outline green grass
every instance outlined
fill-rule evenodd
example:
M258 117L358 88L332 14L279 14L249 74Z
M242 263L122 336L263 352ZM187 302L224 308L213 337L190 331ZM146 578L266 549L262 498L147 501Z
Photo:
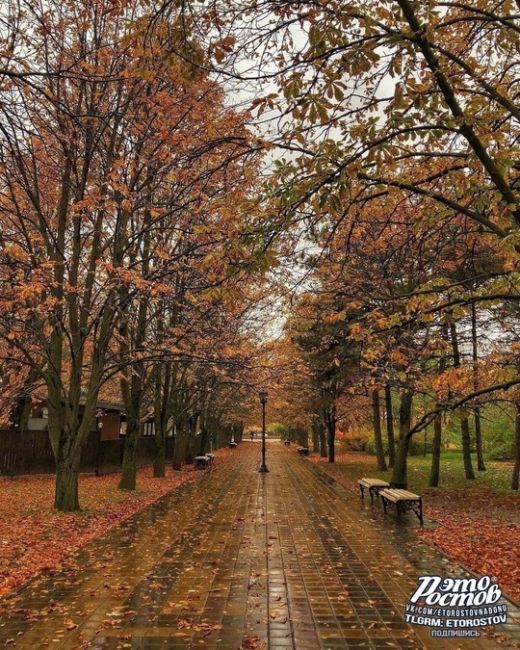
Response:
M507 462L486 461L486 472L478 472L476 468L476 457L472 458L476 478L473 482L465 479L461 451L451 450L442 451L439 491L458 489L470 486L479 489L501 492L511 492L510 486L511 482L512 464ZM412 490L422 491L428 487L431 462L431 455L425 456L413 456L408 458L408 487ZM356 461L356 453L350 452L348 463L348 474L358 478L365 475L376 478L389 480L391 476L391 470L383 472L377 470L375 457L359 454L359 461Z

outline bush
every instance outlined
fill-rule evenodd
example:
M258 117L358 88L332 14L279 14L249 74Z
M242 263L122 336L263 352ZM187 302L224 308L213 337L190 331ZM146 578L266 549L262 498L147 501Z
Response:
M424 441L421 439L412 437L409 448L409 456L420 456L424 454ZM372 436L365 440L364 451L370 454L374 455L376 454L374 437ZM383 437L383 446L384 454L388 456L388 441ZM431 455L432 449L432 444L428 441L426 444L426 453ZM399 440L395 439L395 448L397 452L399 444Z
M363 451L367 451L368 440L364 438L360 437L349 437L343 441L344 447L346 451L352 451L356 452Z
M488 451L487 456L490 460L501 461L513 460L515 456L514 449L514 444L506 442L493 448Z
M373 436L371 436L366 442L365 451L370 454L375 455L376 453L375 445L375 441ZM383 448L385 455L388 453L388 446L387 441L383 440Z
M424 454L424 450L425 446L424 440L418 439L414 439L413 436L410 443L409 452L409 456L419 456ZM431 442L427 441L426 444L426 453L431 455L433 446Z

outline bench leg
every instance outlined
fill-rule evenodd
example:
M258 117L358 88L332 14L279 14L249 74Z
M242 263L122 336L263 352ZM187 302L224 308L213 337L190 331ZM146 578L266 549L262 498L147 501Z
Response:
M360 491L360 495L361 499L365 500L364 499L364 486L360 485L359 484Z
M370 487L369 490L370 497L371 501L371 505L373 505L374 501L374 491L372 487Z
M383 503L384 513L386 516L387 512L387 501L385 497L383 496L381 496L382 503Z
M423 512L422 501L422 497L419 501L419 514L418 514L421 526L421 528L424 524L423 519Z

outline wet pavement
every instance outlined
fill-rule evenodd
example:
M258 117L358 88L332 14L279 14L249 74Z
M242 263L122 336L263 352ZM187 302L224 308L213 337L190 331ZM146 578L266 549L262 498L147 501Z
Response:
M294 450L273 441L268 448L269 475L258 474L260 444L243 442L234 455L201 474L200 480L187 484L131 518L83 551L77 560L85 567L72 575L64 572L28 585L16 597L4 600L0 628L0 645L21 648L219 648L227 650L259 648L309 650L341 648L498 648L493 639L431 639L428 629L410 626L403 621L404 604L415 589L417 574L438 570L449 576L454 572L438 554L418 544L410 530L413 514L400 523L374 515L374 510L324 475Z

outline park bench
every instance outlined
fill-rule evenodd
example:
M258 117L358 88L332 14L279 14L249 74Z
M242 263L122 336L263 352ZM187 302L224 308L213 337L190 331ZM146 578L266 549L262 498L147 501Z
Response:
M194 458L194 465L195 469L203 469L209 466L213 461L213 459L209 456L211 455L199 455Z
M237 447L237 443L235 441L231 441L229 444L229 448L235 448Z
M301 455L309 456L309 448L307 447L298 447L297 450L297 452Z
M423 522L422 497L418 495L403 489L389 488L388 489L384 489L379 492L383 505L385 514L387 513L387 507L393 504L396 508L397 514L411 510L416 514L422 526Z
M369 493L372 502L373 504L374 497L378 497L381 490L385 489L390 487L390 484L386 481L379 479L368 478L364 477L359 480L358 482L360 490L360 495L363 500L364 498L364 493L366 488Z
M289 440L285 440L284 443L285 446L289 446L291 444Z
M206 453L208 454L204 454L209 458L209 463L210 465L213 464L215 456L213 453Z

